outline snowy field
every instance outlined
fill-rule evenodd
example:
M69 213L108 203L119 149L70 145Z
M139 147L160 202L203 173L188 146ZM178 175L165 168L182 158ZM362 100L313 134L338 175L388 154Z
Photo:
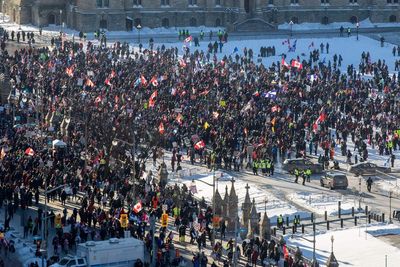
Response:
M251 201L255 200L257 211L263 215L265 211L265 201L267 201L266 207L268 216L273 224L276 224L276 219L281 213L283 217L289 216L290 220L296 215L300 215L301 218L309 218L311 212L302 211L287 202L283 195L276 195L268 190L267 186L261 187L257 185L240 180L236 180L234 184L237 196L238 196L239 217L241 217L242 212L241 207L246 195L246 184L248 183L249 187L249 193ZM194 179L197 191L194 195L200 199L204 197L207 202L211 203L213 194L212 184L213 182L213 172L197 174L185 176L181 179L179 178L171 179L170 183L186 184L189 189ZM217 180L216 185L221 196L224 200L226 185L228 188L228 195L230 192L232 183L231 180L233 178L224 172L216 171L215 175Z
M355 197L345 196L339 193L328 194L325 192L320 194L307 192L298 192L287 195L287 199L291 200L292 202L297 204L310 210L317 214L322 215L327 211L328 216L333 216L338 214L338 202L341 201L341 214L351 214L352 208L353 206L357 211L359 199Z
M349 27L350 28L355 28L356 26L355 24L348 22L331 22L333 23L326 24L326 25L318 23L307 23L293 24L292 27L292 31L307 30L333 29L337 30L342 26L346 29ZM400 27L400 23L375 23L371 22L369 18L359 22L359 27L360 29L365 28L372 28L393 27ZM286 30L290 30L290 25L289 23L285 23L278 26L278 29Z
M380 224L373 226L368 226L366 231L365 225L363 226L347 229L320 233L316 235L316 257L321 267L325 266L325 264L331 252L331 237L334 237L333 247L335 256L339 263L339 266L370 267L380 267L378 266L394 267L399 266L400 258L400 250L397 248L377 238L379 236L393 234L399 234L400 230L399 226L394 224L388 225ZM292 239L292 235L287 235L285 239L288 245L294 247L299 246L305 257L312 260L313 244L302 239L296 234ZM304 235L305 238L312 240L312 235ZM385 265L385 258L387 255L387 265Z

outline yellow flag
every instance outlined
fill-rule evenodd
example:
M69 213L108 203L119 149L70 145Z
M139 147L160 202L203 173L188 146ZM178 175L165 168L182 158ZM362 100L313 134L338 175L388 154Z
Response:
M208 129L210 126L207 121L206 123L205 121L204 125L204 129Z

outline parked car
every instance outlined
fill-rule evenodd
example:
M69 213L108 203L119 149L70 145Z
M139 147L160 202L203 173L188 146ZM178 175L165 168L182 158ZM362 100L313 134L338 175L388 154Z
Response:
M290 173L292 173L295 169L304 170L310 168L313 174L316 173L321 173L323 172L323 168L322 164L318 163L314 163L312 162L308 159L301 158L298 158L294 159L286 159L282 165L282 169Z
M348 185L348 181L347 177L343 173L335 172L328 172L320 179L320 183L322 187L327 187L332 190L333 189L347 189Z
M375 163L365 162L361 162L350 166L348 170L349 172L354 174L357 175L376 174L377 172L390 173L391 170L390 167L381 166L377 166Z

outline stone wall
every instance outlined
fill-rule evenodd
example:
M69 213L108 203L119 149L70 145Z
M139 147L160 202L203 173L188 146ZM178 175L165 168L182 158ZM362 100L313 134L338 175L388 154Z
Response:
M355 21L370 18L372 22L387 22L391 20L400 21L400 5L387 4L387 0L358 0L358 4L351 4L349 0L298 0L298 4L291 4L293 0L197 0L197 5L189 6L189 0L169 0L169 6L161 6L161 0L141 0L141 6L134 6L134 1L140 0L108 0L109 7L97 7L97 0L75 0L71 1L65 0L5 0L5 10L12 20L24 24L31 23L38 26L44 26L52 22L60 24L59 9L63 9L62 20L69 27L87 32L97 30L100 26L101 21L110 30L129 30L139 23L144 27L183 27L204 25L209 27L222 26L233 29L233 25L242 23L257 18L269 24L276 25L293 20L298 23L307 22L325 23ZM221 2L221 6L216 5L217 1ZM249 5L244 4L249 1ZM325 1L330 1L328 5ZM272 1L272 5L268 4Z

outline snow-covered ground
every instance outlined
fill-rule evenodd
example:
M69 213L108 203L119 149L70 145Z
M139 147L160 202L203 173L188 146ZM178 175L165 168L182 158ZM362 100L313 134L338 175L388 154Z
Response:
M339 263L339 266L372 267L384 266L389 267L394 267L399 266L400 258L400 250L397 248L377 238L377 236L400 233L400 229L398 225L390 224L388 225L382 224L365 227L365 225L348 229L317 233L316 238L316 257L321 267L324 266L330 254L332 245L331 238L333 235L334 239L333 247L335 256ZM312 260L313 244L301 238L297 235L293 236L287 235L285 239L288 245L294 247L298 246L305 257ZM305 238L312 240L312 235L304 235ZM387 256L387 265L385 265L385 259Z
M306 30L329 29L334 29L338 30L342 25L346 30L349 26L349 28L355 28L356 26L357 25L349 22L333 22L328 24L312 23L307 23L293 24L292 26L292 30L295 31ZM375 23L371 22L369 18L359 22L359 27L360 29L365 28L372 28L393 27L400 27L400 23ZM289 23L285 23L278 26L278 29L286 30L290 30L290 25Z
M246 184L249 184L249 193L251 201L255 200L257 211L264 214L266 206L267 213L272 223L276 223L276 219L281 213L283 217L288 217L291 219L296 215L300 215L301 218L309 218L310 213L303 210L300 210L286 201L283 195L278 195L277 192L271 192L267 186L263 187L251 183L236 179L234 186L238 197L239 217L242 215L241 206L244 201L246 193ZM206 201L210 203L212 202L213 190L212 186L213 180L213 172L201 173L189 175L185 175L181 178L173 178L169 180L171 184L177 183L186 185L189 189L194 179L197 191L194 195L200 199L204 197ZM223 172L217 171L215 173L216 181L216 187L220 193L222 199L224 199L226 185L228 188L228 194L230 194L232 177ZM265 207L265 201L267 202Z
M328 216L333 216L338 214L338 202L341 201L341 214L350 214L353 206L357 211L359 199L355 197L345 196L339 193L328 194L325 192L320 194L308 192L295 192L297 193L288 194L287 198L293 202L314 212L317 214L322 215L327 211Z

